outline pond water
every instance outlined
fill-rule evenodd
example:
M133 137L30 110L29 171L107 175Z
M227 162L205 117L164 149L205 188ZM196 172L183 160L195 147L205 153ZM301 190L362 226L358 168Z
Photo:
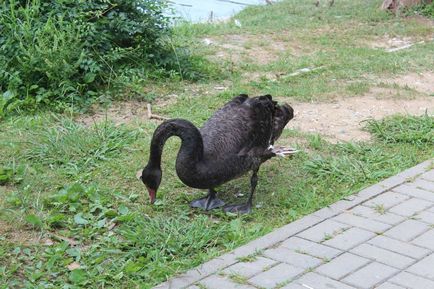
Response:
M176 12L176 15L181 17L189 21L194 22L198 22L218 19L222 19L227 18L231 16L245 8L250 5L254 5L265 4L265 0L173 0L169 1Z

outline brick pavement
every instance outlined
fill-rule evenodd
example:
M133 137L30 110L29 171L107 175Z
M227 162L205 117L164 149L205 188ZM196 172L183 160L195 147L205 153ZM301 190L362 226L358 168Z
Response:
M429 160L334 204L276 230L233 251L199 266L154 288L158 289L257 289L261 288L302 289L346 289L357 288L400 289L404 288L425 289L434 289L434 160ZM248 263L242 257L253 256Z

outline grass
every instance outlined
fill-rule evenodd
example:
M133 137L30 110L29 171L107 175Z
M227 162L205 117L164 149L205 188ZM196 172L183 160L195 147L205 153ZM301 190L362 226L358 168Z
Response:
M261 206L250 215L237 217L224 214L220 211L204 212L190 209L188 203L204 193L184 186L176 176L174 169L179 139L169 139L163 154L163 178L156 205L150 207L144 186L135 179L135 173L147 160L150 139L158 123L152 121L119 125L106 121L92 125L84 125L65 115L40 113L33 115L20 115L1 120L0 125L0 288L46 288L69 287L149 288L177 274L267 233L276 228L332 203L361 189L434 156L432 138L433 118L427 115L417 117L399 116L366 122L366 129L375 136L372 142L330 143L319 135L286 129L280 142L298 147L302 151L291 159L274 159L261 167L255 203ZM414 21L391 17L375 8L379 1L337 1L333 9L316 9L310 2L286 1L277 5L249 8L236 17L243 25L241 30L231 23L215 25L192 25L179 27L177 37L186 42L201 56L212 56L218 48L199 44L202 37L273 35L273 41L298 44L309 52L296 55L289 51L280 53L270 62L262 64L246 59L238 64L224 60L218 65L223 72L219 83L209 80L193 84L188 82L160 84L153 83L145 89L178 94L177 100L166 105L154 106L155 112L166 116L187 118L200 126L212 113L235 94L242 92L286 95L285 100L317 100L365 93L372 85L373 80L405 72L424 71L430 67L432 43L421 44L393 55L367 46L367 42L383 35L423 37L430 33L426 26ZM241 202L234 194L249 191L249 179L245 177L224 185L218 190L226 202ZM307 66L326 68L293 77L263 78L255 79L249 75L288 74ZM250 50L266 46L267 40L252 37L246 46ZM223 92L213 87L223 83L226 88ZM240 261L254 261L255 255L245 257Z

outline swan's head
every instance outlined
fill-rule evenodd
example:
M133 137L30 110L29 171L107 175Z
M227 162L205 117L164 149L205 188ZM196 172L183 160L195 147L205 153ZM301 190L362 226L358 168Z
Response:
M161 182L162 173L160 168L151 168L147 166L142 170L138 171L136 175L138 179L142 181L145 185L148 191L150 199L151 204L155 203L156 195L157 191Z

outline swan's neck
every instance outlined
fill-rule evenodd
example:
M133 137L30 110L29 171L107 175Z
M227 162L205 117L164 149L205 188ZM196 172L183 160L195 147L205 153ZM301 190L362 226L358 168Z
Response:
M151 142L150 155L148 166L159 169L161 168L161 157L164 145L167 139L173 136L177 136L181 138L182 142L180 150L177 159L177 169L180 166L187 170L195 170L196 165L203 159L203 144L202 137L198 129L193 124L188 121L180 119L173 119L162 123L155 131Z

